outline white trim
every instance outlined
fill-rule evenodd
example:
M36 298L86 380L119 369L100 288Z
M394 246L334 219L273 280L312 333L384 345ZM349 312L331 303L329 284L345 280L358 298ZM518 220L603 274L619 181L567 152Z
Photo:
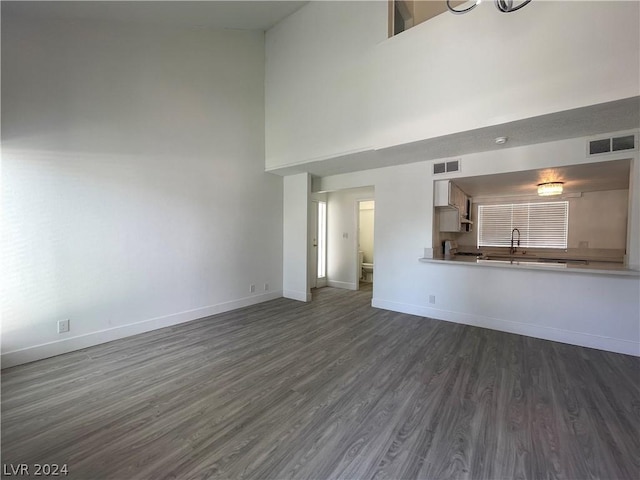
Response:
M311 301L312 297L311 293L305 292L293 291L289 290L285 290L282 295L285 298L304 302L308 302Z
M351 290L358 290L358 285L357 283L328 280L327 285L331 287L339 288Z
M630 355L640 357L640 342L596 335L544 326L528 324L489 317L437 309L417 305L407 304L374 298L371 303L373 307L430 318L517 334L553 341Z
M191 321L279 298L283 296L280 290L261 294L200 308L119 326L47 343L8 352L2 353L1 358L2 369L78 350L134 335Z

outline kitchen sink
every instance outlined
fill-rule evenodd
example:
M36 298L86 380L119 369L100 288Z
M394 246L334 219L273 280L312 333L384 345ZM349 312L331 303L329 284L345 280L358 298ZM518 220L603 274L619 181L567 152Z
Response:
M548 258L542 258L530 256L506 255L489 255L478 258L478 261L482 263L488 263L492 262L497 263L525 264L532 265L566 266L569 264L576 264L587 265L589 261L583 260L562 259Z
M512 259L514 260L504 259L481 258L477 260L477 263L492 264L502 264L521 265L534 266L557 267L562 268L567 267L567 263L552 262L535 260L536 259Z

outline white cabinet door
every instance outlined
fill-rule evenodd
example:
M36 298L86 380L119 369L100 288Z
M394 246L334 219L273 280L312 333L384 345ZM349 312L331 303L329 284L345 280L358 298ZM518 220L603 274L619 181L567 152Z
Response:
M469 231L467 224L460 221L467 218L467 203L468 197L456 184L449 180L437 180L434 186L434 207L440 207L438 211L440 223L440 231L445 232L452 232Z
M435 182L434 189L434 207L445 207L450 205L450 181L446 180L440 180Z

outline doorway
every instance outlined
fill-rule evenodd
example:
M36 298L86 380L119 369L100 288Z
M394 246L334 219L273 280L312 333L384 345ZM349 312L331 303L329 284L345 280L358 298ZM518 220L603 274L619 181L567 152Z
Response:
M374 200L375 196L374 186L367 186L331 191L326 194L327 209L326 274L326 284L331 287L353 290L359 290L362 273L362 267L359 260L360 244L360 216L359 211L361 202ZM366 218L363 222L363 228L367 229L367 223ZM372 280L372 276L370 275L364 279ZM371 283L362 284L371 287ZM371 253L367 259L373 258ZM371 217L374 211L369 211ZM370 209L374 204L369 204ZM370 238L374 237L371 232Z
M358 287L365 286L372 286L374 279L374 224L375 200L362 200L357 202L358 208L358 242L357 240L358 250L357 254L358 262Z

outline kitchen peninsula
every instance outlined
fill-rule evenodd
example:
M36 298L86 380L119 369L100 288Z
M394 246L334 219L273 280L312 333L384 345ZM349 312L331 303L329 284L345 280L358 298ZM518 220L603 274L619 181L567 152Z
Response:
M421 262L489 268L518 269L639 277L640 270L629 265L626 257L629 214L629 186L630 160L619 160L613 162L549 169L470 177L458 177L453 180L435 180L434 185L434 228L433 247L426 250ZM549 179L556 179L560 191L549 194L539 188Z
M450 265L514 269L540 270L558 272L639 277L640 277L640 270L629 268L622 263L616 262L579 260L550 260L533 257L517 256L510 258L498 258L494 256L487 257L483 256L478 257L463 255L454 255L449 258L418 258L421 263L433 263Z

